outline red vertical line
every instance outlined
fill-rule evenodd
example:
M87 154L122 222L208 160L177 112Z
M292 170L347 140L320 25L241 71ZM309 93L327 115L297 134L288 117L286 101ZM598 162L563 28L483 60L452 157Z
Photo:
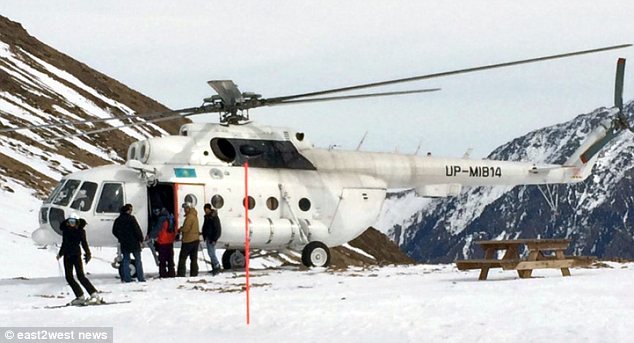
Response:
M246 322L248 326L250 323L250 293L249 258L249 242L250 238L249 233L249 219L248 215L249 211L248 184L248 162L245 162L244 166L245 170L245 196L244 200L245 210L245 252L246 284Z

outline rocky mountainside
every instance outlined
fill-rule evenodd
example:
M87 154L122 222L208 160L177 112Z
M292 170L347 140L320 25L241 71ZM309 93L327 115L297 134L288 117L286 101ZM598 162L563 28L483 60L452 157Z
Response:
M0 130L17 127L101 118L108 118L168 111L166 107L111 78L96 71L30 36L19 24L0 15ZM131 142L151 136L177 132L184 120L171 120L145 126L105 132L87 136L69 137L80 132L130 124L131 118L91 124L79 124L36 130L23 130L11 132L0 132L0 148L1 188L11 191L10 183L15 182L34 189L40 198L48 192L55 180L68 173L93 166L124 161L128 146ZM49 141L56 137L68 137L55 141ZM138 121L144 120L138 117L131 120Z
M408 255L419 261L448 262L460 258L483 256L482 251L472 242L483 239L508 239L530 237L567 238L571 240L570 253L603 257L634 258L634 211L630 212L634 203L634 139L632 133L626 132L605 147L600 156L591 176L580 184L548 186L478 187L464 189L458 197L420 201L410 191L392 195L392 212L400 207L409 207L405 202L419 201L420 207L406 216L399 223L395 222L386 230ZM491 159L553 163L563 163L581 143L598 122L613 114L613 110L602 108L587 114L579 115L571 121L531 132L498 148L487 157ZM624 110L630 118L634 111L634 103L629 103Z

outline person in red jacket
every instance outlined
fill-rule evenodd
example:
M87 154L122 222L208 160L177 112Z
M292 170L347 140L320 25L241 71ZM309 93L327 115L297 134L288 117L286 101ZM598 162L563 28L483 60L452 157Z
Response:
M176 232L173 215L168 212L164 207L160 211L159 216L155 224L150 233L150 237L155 238L155 246L158 254L159 266L159 277L163 278L170 277L175 277L174 251L173 246L176 236Z

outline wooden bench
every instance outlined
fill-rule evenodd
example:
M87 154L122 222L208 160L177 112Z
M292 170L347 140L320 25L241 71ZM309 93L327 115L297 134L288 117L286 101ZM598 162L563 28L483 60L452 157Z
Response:
M569 244L569 240L563 239L519 239L515 240L499 240L479 241L475 242L485 251L485 259L460 260L456 261L457 269L462 270L481 269L479 280L486 280L490 268L501 268L504 270L517 270L518 274L520 278L531 278L533 269L545 269L549 268L560 269L563 276L570 276L569 268L574 267L588 266L593 262L595 258L590 256L565 256L564 252L567 248ZM520 250L524 245L529 253L525 259L520 258ZM506 251L501 259L496 259L496 251Z

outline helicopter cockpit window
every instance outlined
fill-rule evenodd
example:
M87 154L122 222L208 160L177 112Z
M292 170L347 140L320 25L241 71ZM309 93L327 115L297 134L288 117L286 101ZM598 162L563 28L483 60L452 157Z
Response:
M236 151L234 147L228 139L222 138L215 138L211 140L210 144L212 151L217 158L225 162L233 162L236 157Z
M96 183L90 182L84 182L81 187L74 199L71 205L71 208L79 210L84 212L89 211L92 205L93 200L98 186Z
M43 202L46 204L51 203L56 197L58 193L59 193L66 181L67 180L61 180L60 182L51 193L49 197Z
M68 180L61 189L55 197L54 196L53 204L63 206L67 206L78 188L81 182L82 181L76 180Z
M98 213L118 213L120 209L124 204L123 193L123 188L122 184L118 183L105 183L102 190L98 205L96 211Z

